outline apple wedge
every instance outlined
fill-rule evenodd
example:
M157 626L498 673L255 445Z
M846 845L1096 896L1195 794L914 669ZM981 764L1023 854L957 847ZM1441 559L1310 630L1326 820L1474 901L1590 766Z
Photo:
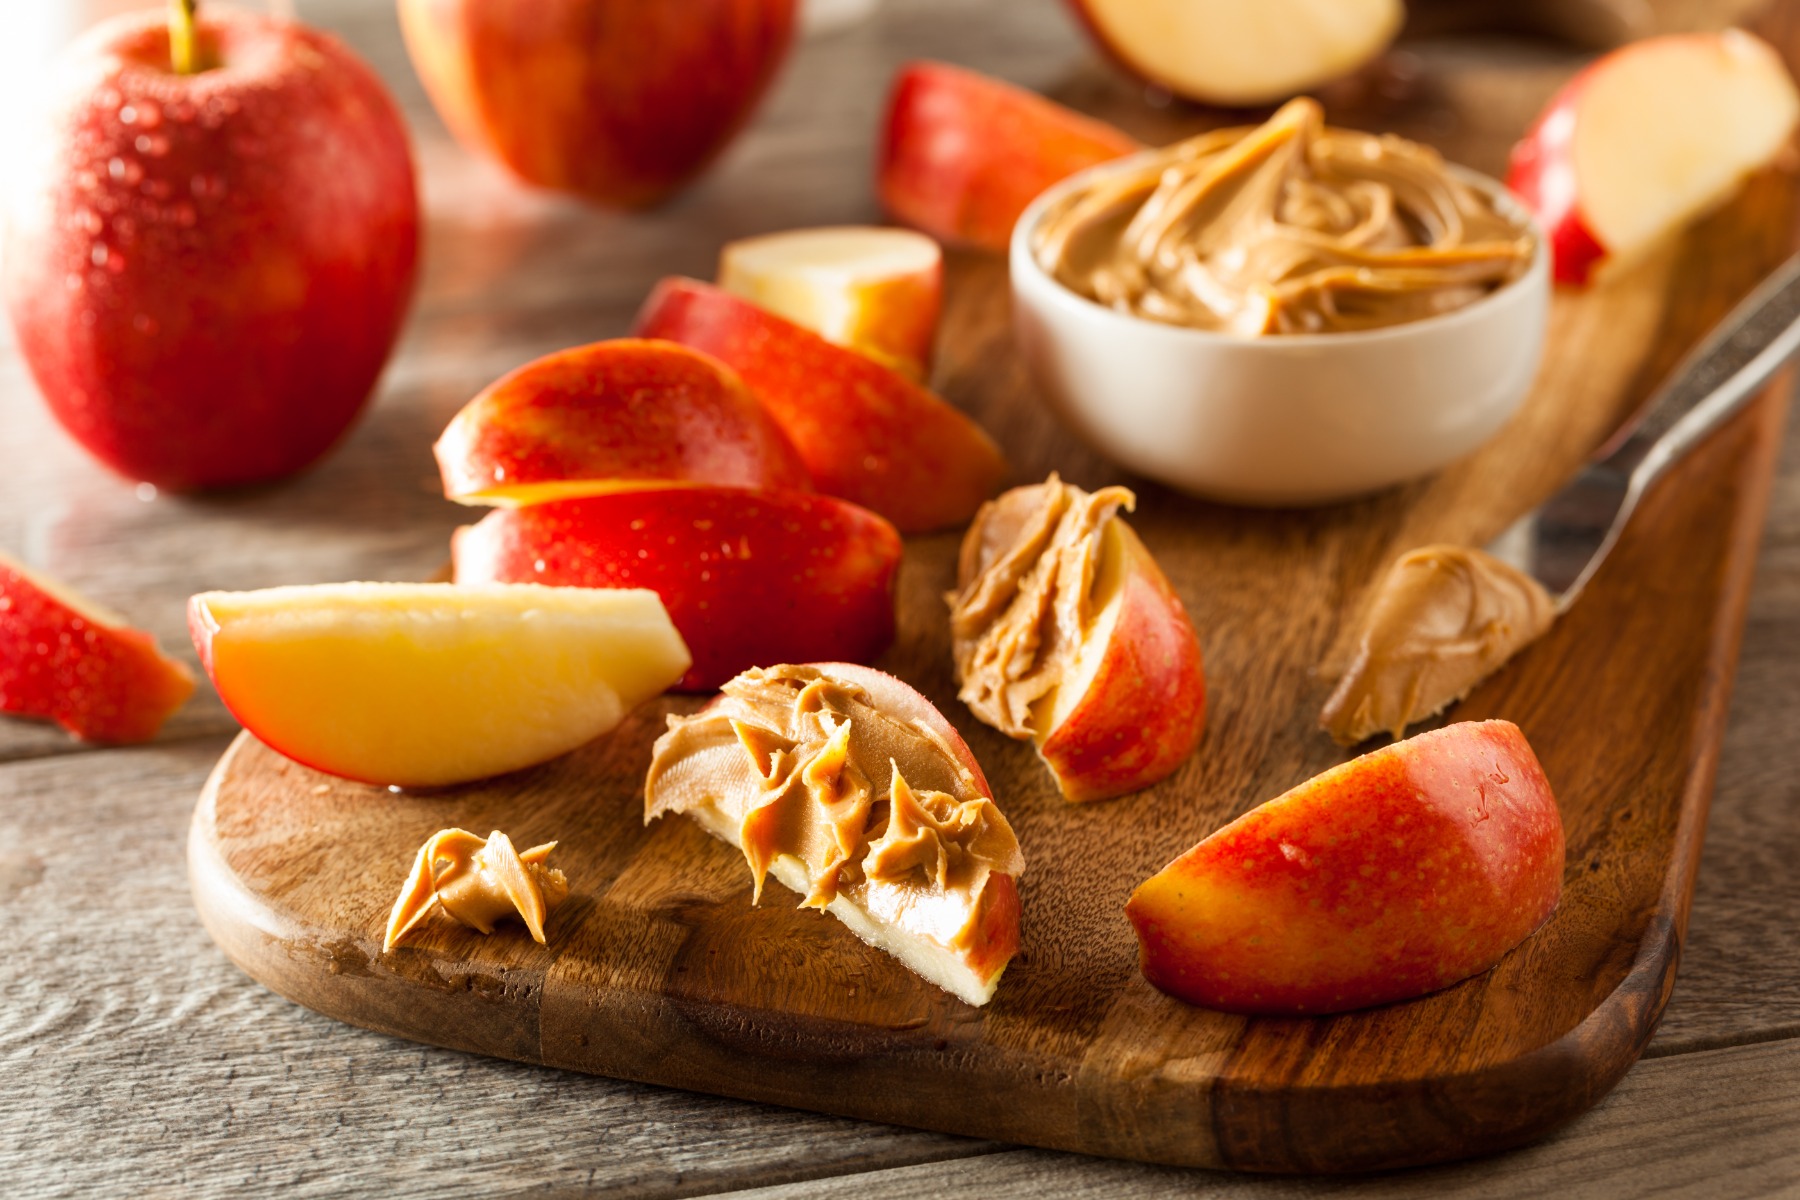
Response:
M903 533L922 532L966 521L1005 476L1006 462L994 442L973 421L928 390L866 356L830 343L815 333L714 286L685 278L668 278L657 286L636 318L636 336L670 340L709 353L736 370L795 445L818 490L845 499L886 517Z
M710 356L666 341L616 339L573 348L540 358L508 374L480 393L453 418L434 446L447 497L464 504L519 505L617 490L695 483L761 488L811 489L807 471L790 441L731 369Z
M1552 247L1555 278L1570 284L1586 284L1597 270L1629 264L1656 243L1732 195L1746 176L1771 162L1789 141L1800 113L1800 95L1775 50L1749 33L1727 32L1666 36L1633 43L1600 58L1559 91L1513 152L1507 185L1535 211Z
M196 681L187 666L163 653L149 634L128 626L126 620L0 553L0 713L52 720L85 741L120 744L147 741L193 693Z
M1146 82L1198 103L1237 107L1256 106L1281 101L1346 75L1378 56L1399 32L1406 14L1400 0L1130 0L1069 0L1071 8L1102 49L1124 69Z
M936 241L914 231L880 227L827 227L787 231L731 242L721 252L718 286L837 344L867 355L918 381L927 378L941 303L942 255Z
M902 551L899 535L886 520L853 505L822 495L694 487L653 492L620 493L495 511L453 537L454 577L457 583L536 583L573 588L648 588L659 594L694 658L677 686L684 690L711 690L747 667L814 658L874 659L894 637L894 582Z
M1561 817L1545 775L1519 728L1507 721L1454 724L1395 743L1328 770L1221 828L1137 888L1125 908L1139 938L1143 974L1154 986L1183 1000L1226 1011L1255 1014L1317 1014L1357 1009L1423 995L1487 970L1546 921L1560 896L1565 854Z
M419 787L447 785L491 776L549 760L615 728L633 708L673 684L689 666L689 655L658 597L648 590L589 591L528 585L472 587L432 584L347 583L196 594L189 602L189 626L202 663L228 708L247 729L274 750L317 770L374 784Z
M956 592L948 596L959 694L978 718L1015 738L1032 740L1068 801L1103 800L1139 790L1168 776L1193 753L1204 729L1206 702L1200 646L1181 601L1143 544L1117 513L1135 502L1129 490L1113 487L1089 494L1052 476L1046 483L1014 489L982 508L963 541Z
M877 160L877 192L888 216L953 245L1004 254L1017 218L1042 190L1082 169L1136 152L1144 147L1124 132L1020 88L968 70L936 62L915 62L900 69L892 85Z
M929 701L893 676L847 663L753 669L727 682L720 697L692 717L670 716L668 732L658 740L646 782L646 821L679 812L743 853L753 875L753 902L760 900L768 874L803 897L802 906L830 912L867 943L899 959L911 971L973 1005L986 1004L1018 946L1020 909L1015 880L1025 865L1018 844L968 746Z

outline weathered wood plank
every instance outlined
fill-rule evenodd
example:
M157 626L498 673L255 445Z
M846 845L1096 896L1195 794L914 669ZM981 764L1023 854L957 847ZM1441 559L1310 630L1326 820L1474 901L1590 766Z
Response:
M1203 1195L1211 1200L1306 1200L1351 1195L1363 1200L1516 1200L1523 1197L1622 1196L1692 1197L1719 1200L1794 1194L1800 1183L1800 1041L1710 1051L1639 1065L1604 1102L1549 1142L1496 1158L1380 1176L1315 1179L1277 1179L1163 1168L1038 1151L1011 1151L788 1186L728 1193L730 1200L879 1197L883 1200L1038 1195L1080 1200L1091 1197L1149 1200Z

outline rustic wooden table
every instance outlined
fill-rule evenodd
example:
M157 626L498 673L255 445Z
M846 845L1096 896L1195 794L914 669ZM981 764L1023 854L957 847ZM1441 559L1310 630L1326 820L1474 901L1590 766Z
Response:
M271 995L239 973L205 937L188 903L182 848L194 797L236 726L207 689L145 749L86 750L47 726L0 721L0 908L15 945L0 992L0 1177L8 1194L232 1194L278 1186L296 1193L591 1192L626 1195L811 1194L1303 1195L1770 1194L1800 1188L1800 939L1790 914L1800 845L1800 659L1800 430L1787 439L1754 594L1680 982L1650 1051L1609 1099L1545 1144L1495 1159L1365 1180L1272 1180L1160 1169L967 1140L532 1068L402 1042L341 1025ZM803 44L759 120L702 187L657 215L623 219L524 192L448 143L404 57L389 6L379 0L302 0L301 16L340 31L391 81L414 123L429 214L427 265L414 317L373 410L322 468L281 487L204 500L158 496L102 473L52 426L9 340L0 341L0 546L126 612L188 656L181 603L191 591L349 578L422 579L437 569L461 512L440 498L428 445L451 413L495 375L545 351L622 332L651 280L669 272L708 275L722 240L775 227L874 220L869 147L890 70L905 57L945 57L1076 97L1098 71L1055 0L891 0L875 22ZM1483 62L1542 72L1546 94L1567 67L1544 49L1428 45L1421 54L1471 63L1476 88ZM1495 169L1519 114L1497 112L1487 169Z

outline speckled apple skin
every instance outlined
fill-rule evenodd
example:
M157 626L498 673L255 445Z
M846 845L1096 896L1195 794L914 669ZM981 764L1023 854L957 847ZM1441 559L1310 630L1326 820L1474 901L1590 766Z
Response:
M130 13L97 26L69 49L56 74L43 153L23 162L10 191L4 260L6 302L23 356L57 420L96 458L127 477L178 490L256 483L292 474L327 452L361 411L393 345L412 295L420 219L407 132L396 107L376 75L335 38L287 21L229 9L201 14L196 43L213 68L181 77L169 70L165 13Z
M1067 800L1079 802L1109 799L1148 787L1175 771L1195 751L1205 727L1206 691L1200 644L1179 597L1137 535L1121 522L1118 534L1125 539L1126 574L1120 612L1094 680L1068 716L1044 740L1039 749Z
M890 217L952 244L1004 254L1017 218L1044 189L1082 169L1136 152L1144 147L1124 132L1024 90L969 70L935 62L915 62L901 69L891 90L878 156L877 192Z
M1008 468L994 441L964 414L894 370L711 285L679 277L662 280L639 312L635 335L671 340L711 354L735 369L796 446L819 491L846 499L886 517L903 533L921 532L966 522L999 485Z
M149 634L129 627L107 624L86 616L38 586L29 573L0 556L0 712L53 720L77 737L93 742L130 743L148 741L195 690L195 679L185 665L163 653Z
M496 510L478 523L458 531L453 541L454 577L458 584L492 582L656 590L694 658L677 689L710 690L749 667L832 659L868 662L889 647L895 631L895 575L903 552L899 535L887 521L854 505L816 494L696 486L605 495Z
M1574 163L1573 146L1576 106L1592 75L1592 67L1577 74L1557 93L1525 136L1512 149L1505 185L1535 213L1551 244L1553 277L1560 283L1585 286L1608 252L1590 228L1581 208Z
M630 487L634 483L694 482L753 488L811 490L810 478L793 445L732 370L709 355L666 341L615 339L561 351L528 363L489 386L454 417L434 447L447 497L467 503L503 503L531 485L592 482L596 491Z
M1519 728L1507 721L1453 724L1383 748L1324 772L1217 831L1135 890L1126 911L1140 938L1142 971L1151 984L1180 999L1211 1008L1250 1014L1319 1014L1363 1008L1423 995L1486 970L1543 923L1557 904L1564 870L1564 830L1549 783Z

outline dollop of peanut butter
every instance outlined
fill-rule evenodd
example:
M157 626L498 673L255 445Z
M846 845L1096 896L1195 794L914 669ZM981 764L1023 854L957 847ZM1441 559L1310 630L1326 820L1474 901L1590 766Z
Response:
M435 907L464 925L490 935L497 920L517 914L538 944L545 944L544 922L549 911L565 900L569 887L562 871L543 865L556 843L546 843L519 853L505 834L495 830L485 840L465 830L452 828L435 833L417 853L412 871L391 911L383 951L391 949Z
M1095 619L1095 580L1106 524L1135 504L1134 494L1116 485L1091 493L1065 483L1054 472L1045 483L1015 488L980 508L961 546L957 590L949 595L955 672L961 698L980 720L1017 739L1041 738L1049 733L1034 717L1034 707L1053 694L1075 662Z
M1318 102L1300 97L1281 108L1262 127L1215 130L1167 148L1128 172L1110 172L1048 213L1035 232L1033 249L1040 266L1070 289L1110 308L1166 323L1253 336L1344 331L1396 325L1460 308L1525 273L1535 249L1526 228L1500 212L1489 197L1450 174L1436 151L1398 137L1327 128Z
M646 784L646 822L673 811L729 821L754 878L755 901L775 860L789 856L803 864L809 888L802 907L826 908L843 893L868 912L933 937L945 946L963 947L973 934L980 895L992 873L1018 876L1025 863L1011 827L963 759L931 725L881 710L864 689L811 667L786 665L747 671L725 684L720 698L694 716L670 716L668 731L657 741Z
M1385 730L1398 739L1409 724L1425 719L1458 700L1548 628L1555 618L1555 603L1538 581L1483 551L1448 545L1430 545L1405 554L1390 568L1369 610L1354 661L1321 711L1321 726L1346 747Z

